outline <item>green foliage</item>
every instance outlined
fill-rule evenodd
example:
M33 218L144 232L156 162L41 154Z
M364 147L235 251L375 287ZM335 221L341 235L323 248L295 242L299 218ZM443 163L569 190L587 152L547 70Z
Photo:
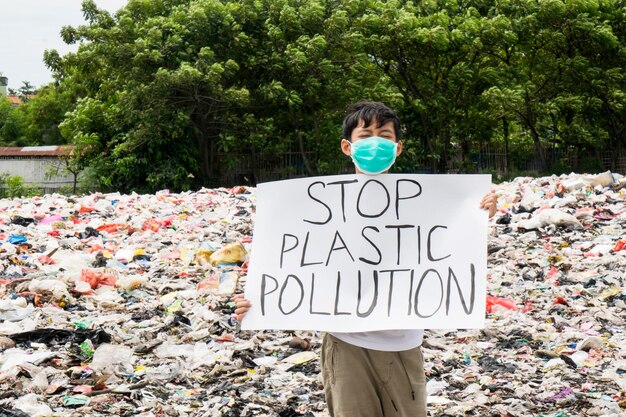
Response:
M21 105L14 107L5 97L0 97L0 146L24 146L65 144L66 142L59 130L59 124L63 121L65 114L75 104L77 93L65 85L61 86L49 85L35 91L29 82L24 82L24 86L20 90Z
M12 106L8 99L0 96L0 144L6 146L10 146L16 143L19 143L19 139L23 136L24 125L22 119L22 115L16 108Z
M42 194L40 188L33 185L31 186L24 184L24 179L19 176L13 176L7 173L2 173L0 176L0 197L3 198L28 197L40 196Z
M61 57L56 51L47 51L43 59L55 75L55 83L40 90L36 98L14 110L0 102L0 140L7 144L60 143L66 141L77 146L70 162L74 170L90 169L88 177L99 190L150 191L165 187L182 190L214 183L226 170L241 169L255 182L263 163L280 172L278 155L289 154L295 162L283 175L295 175L300 168L309 175L340 172L351 164L339 151L340 125L347 104L360 100L380 100L398 109L404 124L404 152L395 169L399 172L444 172L453 168L475 173L485 169L474 157L485 146L505 148L508 171L534 165L542 172L597 166L599 152L609 149L617 154L626 152L626 19L621 2L592 0L577 1L491 0L454 1L354 0L132 0L114 16L97 8L95 1L82 2L87 25L62 28L61 35L66 43L79 44L78 51ZM562 157L577 150L577 163Z

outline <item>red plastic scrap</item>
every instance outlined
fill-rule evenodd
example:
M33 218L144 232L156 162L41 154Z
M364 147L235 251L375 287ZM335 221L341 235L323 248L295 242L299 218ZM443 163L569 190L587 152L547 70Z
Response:
M92 391L92 387L87 385L77 385L73 390L74 393L81 393L79 394L91 393Z
M597 209L594 214L593 217L600 220L611 220L615 218L615 214L611 211L607 209Z
M247 192L247 189L243 186L237 186L228 190L231 194L236 195L243 194Z
M101 251L105 249L102 245L98 244L94 244L96 245L92 245L88 250L89 253L92 253Z
M96 289L105 286L116 286L116 277L112 274L103 272L95 271L88 269L83 269L81 273L81 281L88 282L92 289Z
M52 265L56 263L53 259L48 256L44 255L38 257L38 261L42 264L45 265Z
M217 342L234 342L235 339L233 335L229 334L223 334L223 335L217 338L216 341Z
M626 245L626 240L618 240L615 245L613 249L612 248L613 252L618 252L622 250L623 250Z
M122 224L112 223L114 224L105 224L98 227L97 226L97 230L101 232L114 233L120 231L120 229L122 229L126 228L126 225Z
M142 226L142 230L150 230L154 232L157 232L160 228L164 228L168 227L172 225L173 219L172 217L161 220L158 220L153 218L145 221Z
M558 269L553 266L550 269L550 270L546 276L546 279L550 279L557 275L559 271L558 270Z
M553 305L555 305L559 304L564 305L569 307L569 304L567 300L561 296L557 296L553 303Z
M245 274L247 274L249 266L249 260L246 260L241 266L240 268L242 273Z
M566 190L563 184L559 182L559 183L556 184L554 192L556 195L562 197Z
M500 306L513 311L519 311L514 301L510 299L498 297L487 295L486 302L486 309L488 313L492 313L493 307L496 306Z
M205 288L214 289L218 288L219 286L220 280L219 275L215 274L211 274L211 275L200 282L197 286L197 290L199 291Z
M134 228L124 224L119 224L116 223L112 224L108 224L102 225L97 228L97 230L101 232L105 232L110 234L120 232L125 232L126 234L131 235L135 232Z
M150 230L154 232L158 231L160 227L157 221L153 219L148 219L143 223L142 228L143 231Z

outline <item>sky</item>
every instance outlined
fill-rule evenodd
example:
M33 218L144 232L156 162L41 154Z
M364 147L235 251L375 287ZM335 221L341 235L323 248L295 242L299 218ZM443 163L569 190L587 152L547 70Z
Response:
M76 26L85 23L81 10L82 0L0 0L0 72L3 76L8 77L8 87L16 90L22 85L22 81L28 81L37 88L52 81L52 75L43 62L43 54L46 49L56 49L61 55L76 50L78 45L65 45L60 36L60 31L63 26L68 25ZM117 11L126 4L128 0L94 0L99 8L112 12Z

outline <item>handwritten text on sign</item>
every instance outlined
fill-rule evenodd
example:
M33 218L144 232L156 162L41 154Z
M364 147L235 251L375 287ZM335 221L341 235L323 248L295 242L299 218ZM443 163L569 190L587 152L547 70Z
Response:
M243 329L312 329L338 332L420 328L475 328L484 326L487 214L479 208L480 201L489 189L491 177L484 175L413 175L388 174L379 176L349 175L309 178L260 184L257 190L257 209L250 266L246 287L246 296L253 304L242 324Z

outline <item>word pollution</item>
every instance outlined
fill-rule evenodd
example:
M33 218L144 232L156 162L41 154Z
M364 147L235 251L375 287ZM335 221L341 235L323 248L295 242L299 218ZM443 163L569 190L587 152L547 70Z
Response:
M348 278L338 270L334 283L334 295L332 299L332 309L328 305L328 301L316 296L316 285L327 285L327 283L321 284L313 272L308 278L301 278L294 274L290 274L280 280L267 274L262 275L260 304L262 315L266 314L268 299L272 296L276 298L273 303L283 315L291 315L302 307L308 308L308 313L312 315L354 315L360 318L369 317L376 308L386 308L387 317L391 316L391 310L399 305L405 307L407 316L413 315L423 318L433 317L445 305L446 316L450 311L450 304L455 292L466 314L471 314L474 308L476 287L475 281L475 266L471 264L468 272L470 284L468 291L470 296L465 295L456 273L448 266L446 278L436 269L428 268L417 277L415 269L401 269L373 270L366 273L360 270L355 273L358 287L356 301L351 304L342 302L342 279ZM327 311L313 307L318 304L327 304ZM363 289L366 285L374 289L366 295Z

